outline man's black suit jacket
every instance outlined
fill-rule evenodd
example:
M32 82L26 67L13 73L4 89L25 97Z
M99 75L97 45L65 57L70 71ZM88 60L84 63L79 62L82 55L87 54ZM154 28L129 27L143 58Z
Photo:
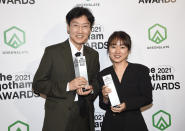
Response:
M74 102L76 91L72 91L66 92L67 83L75 78L75 74L73 60L70 45L67 39L65 42L50 46L46 48L40 64L33 81L33 88L34 92L39 93L45 94L47 96L45 104L45 110L44 131L65 131L66 125L69 117L70 111ZM96 76L99 70L99 57L98 52L91 48L84 46L83 54L86 58L87 68L89 83L93 88L94 93L89 95L85 97L86 104L89 110L87 116L89 116L90 122L90 131L94 131L94 109L93 102L97 95L98 91L97 85Z

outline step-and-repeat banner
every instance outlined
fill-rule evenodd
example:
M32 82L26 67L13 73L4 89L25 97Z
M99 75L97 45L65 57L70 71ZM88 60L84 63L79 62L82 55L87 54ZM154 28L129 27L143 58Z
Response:
M113 31L120 30L126 31L131 36L133 47L129 59L130 62L143 64L149 67L153 86L153 104L142 108L142 113L150 131L184 131L184 125L185 117L184 113L185 107L184 101L185 97L185 81L184 77L185 71L185 51L185 44L184 40L185 30L185 0L64 0L0 0L0 131L41 131L44 117L44 99L33 94L31 89L33 77L39 64L45 48L47 46L61 42L68 38L66 27L65 17L68 11L75 6L82 6L90 8L95 16L96 20L94 27L92 28L92 32L86 45L91 47L99 52L100 58L101 70L111 65L109 58L106 51L107 47L107 40L109 36ZM98 99L95 102L95 127L96 131L100 131L104 114L104 111L99 108Z

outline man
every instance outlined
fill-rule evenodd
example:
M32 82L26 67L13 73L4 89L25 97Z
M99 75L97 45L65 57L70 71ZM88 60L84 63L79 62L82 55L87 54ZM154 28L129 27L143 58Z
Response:
M43 128L43 131L94 131L94 109L93 102L97 95L98 91L96 79L96 76L99 71L99 57L98 52L84 45L87 41L94 23L94 17L90 11L86 8L82 7L75 7L66 15L67 27L67 31L70 37L65 42L50 46L46 48L42 59L33 81L33 89L35 93L42 94L46 95L45 112L45 116ZM83 77L75 77L74 65L73 61L78 53L85 56L86 60L88 77L88 81ZM88 89L87 91L83 91L82 88Z

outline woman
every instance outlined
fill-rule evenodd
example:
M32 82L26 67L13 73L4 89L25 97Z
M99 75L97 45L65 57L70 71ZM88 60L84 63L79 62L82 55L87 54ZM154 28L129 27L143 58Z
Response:
M140 64L136 64L128 62L127 59L131 49L131 41L130 36L126 33L122 31L117 31L110 36L108 40L108 46L107 50L110 58L113 64L113 65L101 71L98 76L99 85L102 89L99 97L99 101L100 107L106 111L105 117L104 117L101 131L148 131L147 127L144 120L140 110L141 107L152 103L152 90L151 79L149 75L149 69L145 66ZM112 90L106 86L103 81L102 77L109 74L111 74L121 104L116 107L112 107L109 99L108 95Z

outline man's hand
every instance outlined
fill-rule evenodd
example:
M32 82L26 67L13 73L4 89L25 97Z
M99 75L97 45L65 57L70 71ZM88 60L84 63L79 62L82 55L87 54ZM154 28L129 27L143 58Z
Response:
M93 89L91 85L86 86L84 88L88 91L83 91L82 88L77 89L77 94L80 95L87 95L91 93Z
M40 96L41 97L45 99L48 97L44 94L40 93L39 92Z
M85 87L87 84L87 80L83 77L78 77L69 82L69 90L71 91L76 90L81 88L85 88Z

